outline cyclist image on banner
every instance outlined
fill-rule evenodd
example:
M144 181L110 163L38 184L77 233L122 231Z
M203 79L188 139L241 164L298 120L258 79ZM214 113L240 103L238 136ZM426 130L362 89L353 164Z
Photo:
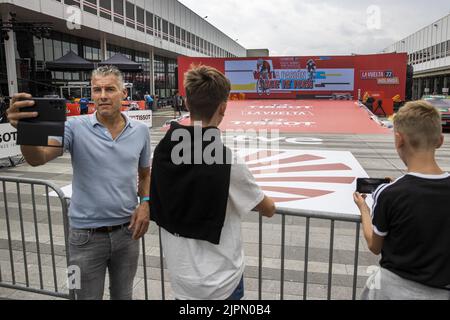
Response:
M271 66L269 62L265 60L261 59L260 58L257 62L257 71L259 74L257 81L257 87L256 85L257 92L260 96L264 93L265 93L270 96L270 86L268 85L269 81L272 77Z
M316 64L314 60L313 59L309 59L306 65L308 73L308 80L310 80L314 81L315 77L316 69Z

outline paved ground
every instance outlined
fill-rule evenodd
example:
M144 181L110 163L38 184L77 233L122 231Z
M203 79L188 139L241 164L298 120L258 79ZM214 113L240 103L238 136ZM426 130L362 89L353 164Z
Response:
M61 291L66 292L65 276L66 268L61 214L56 211L51 215L54 235L53 240L55 247L55 261L52 260L49 232L47 224L49 218L38 215L46 209L45 197L38 197L46 192L41 190L35 192L37 199L37 219L34 215L29 189L21 191L24 202L29 201L22 209L24 222L22 227L18 220L20 212L17 202L17 190L15 186L7 187L5 193L0 195L1 205L3 209L5 194L11 207L15 208L8 212L11 219L12 246L14 250L13 259L17 283L26 283L27 279L35 288L43 287L49 290L54 290L53 267L54 262L56 272L57 286ZM389 176L395 178L403 174L405 167L398 158L394 149L392 135L301 134L290 133L284 135L279 147L284 149L327 150L350 151L370 176L377 177ZM287 217L285 257L284 292L284 299L301 299L303 295L303 280L305 245L305 220L301 218ZM327 295L328 271L329 266L330 222L312 219L308 271L308 299L325 299ZM353 223L336 223L334 238L332 290L332 299L350 299L352 290L355 232ZM281 218L279 216L270 220L264 219L263 234L263 268L262 299L280 299ZM0 176L26 177L51 181L60 187L70 184L72 176L69 156L65 155L44 166L33 168L26 164L0 169ZM249 214L242 225L246 256L245 287L247 299L258 299L258 216ZM153 224L146 236L146 253L148 294L150 299L161 299L161 276L159 266L159 242L157 229ZM0 281L12 283L9 247L7 240L7 229L4 210L0 210ZM361 233L359 241L360 249L358 275L358 295L365 282L368 267L377 264L378 258L369 253ZM151 134L154 147L165 133L158 128L173 116L172 109L166 108L156 112L153 120L154 128ZM48 299L48 297L0 288L0 297L12 299ZM446 143L437 153L438 161L445 170L450 171L450 135L446 134ZM135 299L145 299L144 276L141 257L141 263L135 283ZM35 220L39 221L40 248L41 256L36 255L36 233L33 224ZM21 245L21 226L24 230L24 240L27 244L27 253L25 261ZM168 274L165 272L166 299L172 299ZM314 138L319 144L312 145L300 143L312 141L308 138ZM42 265L43 278L39 279L39 265ZM52 200L51 205L57 207L57 202ZM24 265L28 266L28 276L26 272Z

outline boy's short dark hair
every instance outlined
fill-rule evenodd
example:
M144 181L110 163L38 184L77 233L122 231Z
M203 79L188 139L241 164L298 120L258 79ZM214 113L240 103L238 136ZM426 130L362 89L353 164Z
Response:
M198 66L191 66L191 69L185 73L184 84L186 92L186 100L192 117L198 119L207 121L211 119L221 103L226 102L228 98L231 88L230 82L223 73L212 67L202 65Z
M440 112L432 105L426 101L413 101L408 103L398 111L394 118L394 130L406 135L409 143L413 149L420 150L428 150L437 148L441 140L442 131L441 116Z

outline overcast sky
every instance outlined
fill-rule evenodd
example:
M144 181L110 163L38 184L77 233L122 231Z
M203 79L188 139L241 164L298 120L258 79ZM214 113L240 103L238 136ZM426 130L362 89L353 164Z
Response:
M258 48L269 48L271 56L302 55L316 55L377 53L393 43L436 21L450 13L450 0L374 0L370 1L344 0L181 0L182 3L202 17L208 16L207 21L238 42L247 49Z

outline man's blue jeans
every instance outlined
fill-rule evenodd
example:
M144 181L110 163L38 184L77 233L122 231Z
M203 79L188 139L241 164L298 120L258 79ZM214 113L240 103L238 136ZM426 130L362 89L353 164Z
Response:
M132 231L128 230L128 226L124 226L111 232L99 232L87 230L71 229L69 236L70 266L74 266L79 268L81 278L80 289L75 289L76 299L83 300L101 300L103 297L106 271L108 268L110 288L110 296L111 300L131 300L133 291L133 281L136 274L139 254L139 241L132 239Z

